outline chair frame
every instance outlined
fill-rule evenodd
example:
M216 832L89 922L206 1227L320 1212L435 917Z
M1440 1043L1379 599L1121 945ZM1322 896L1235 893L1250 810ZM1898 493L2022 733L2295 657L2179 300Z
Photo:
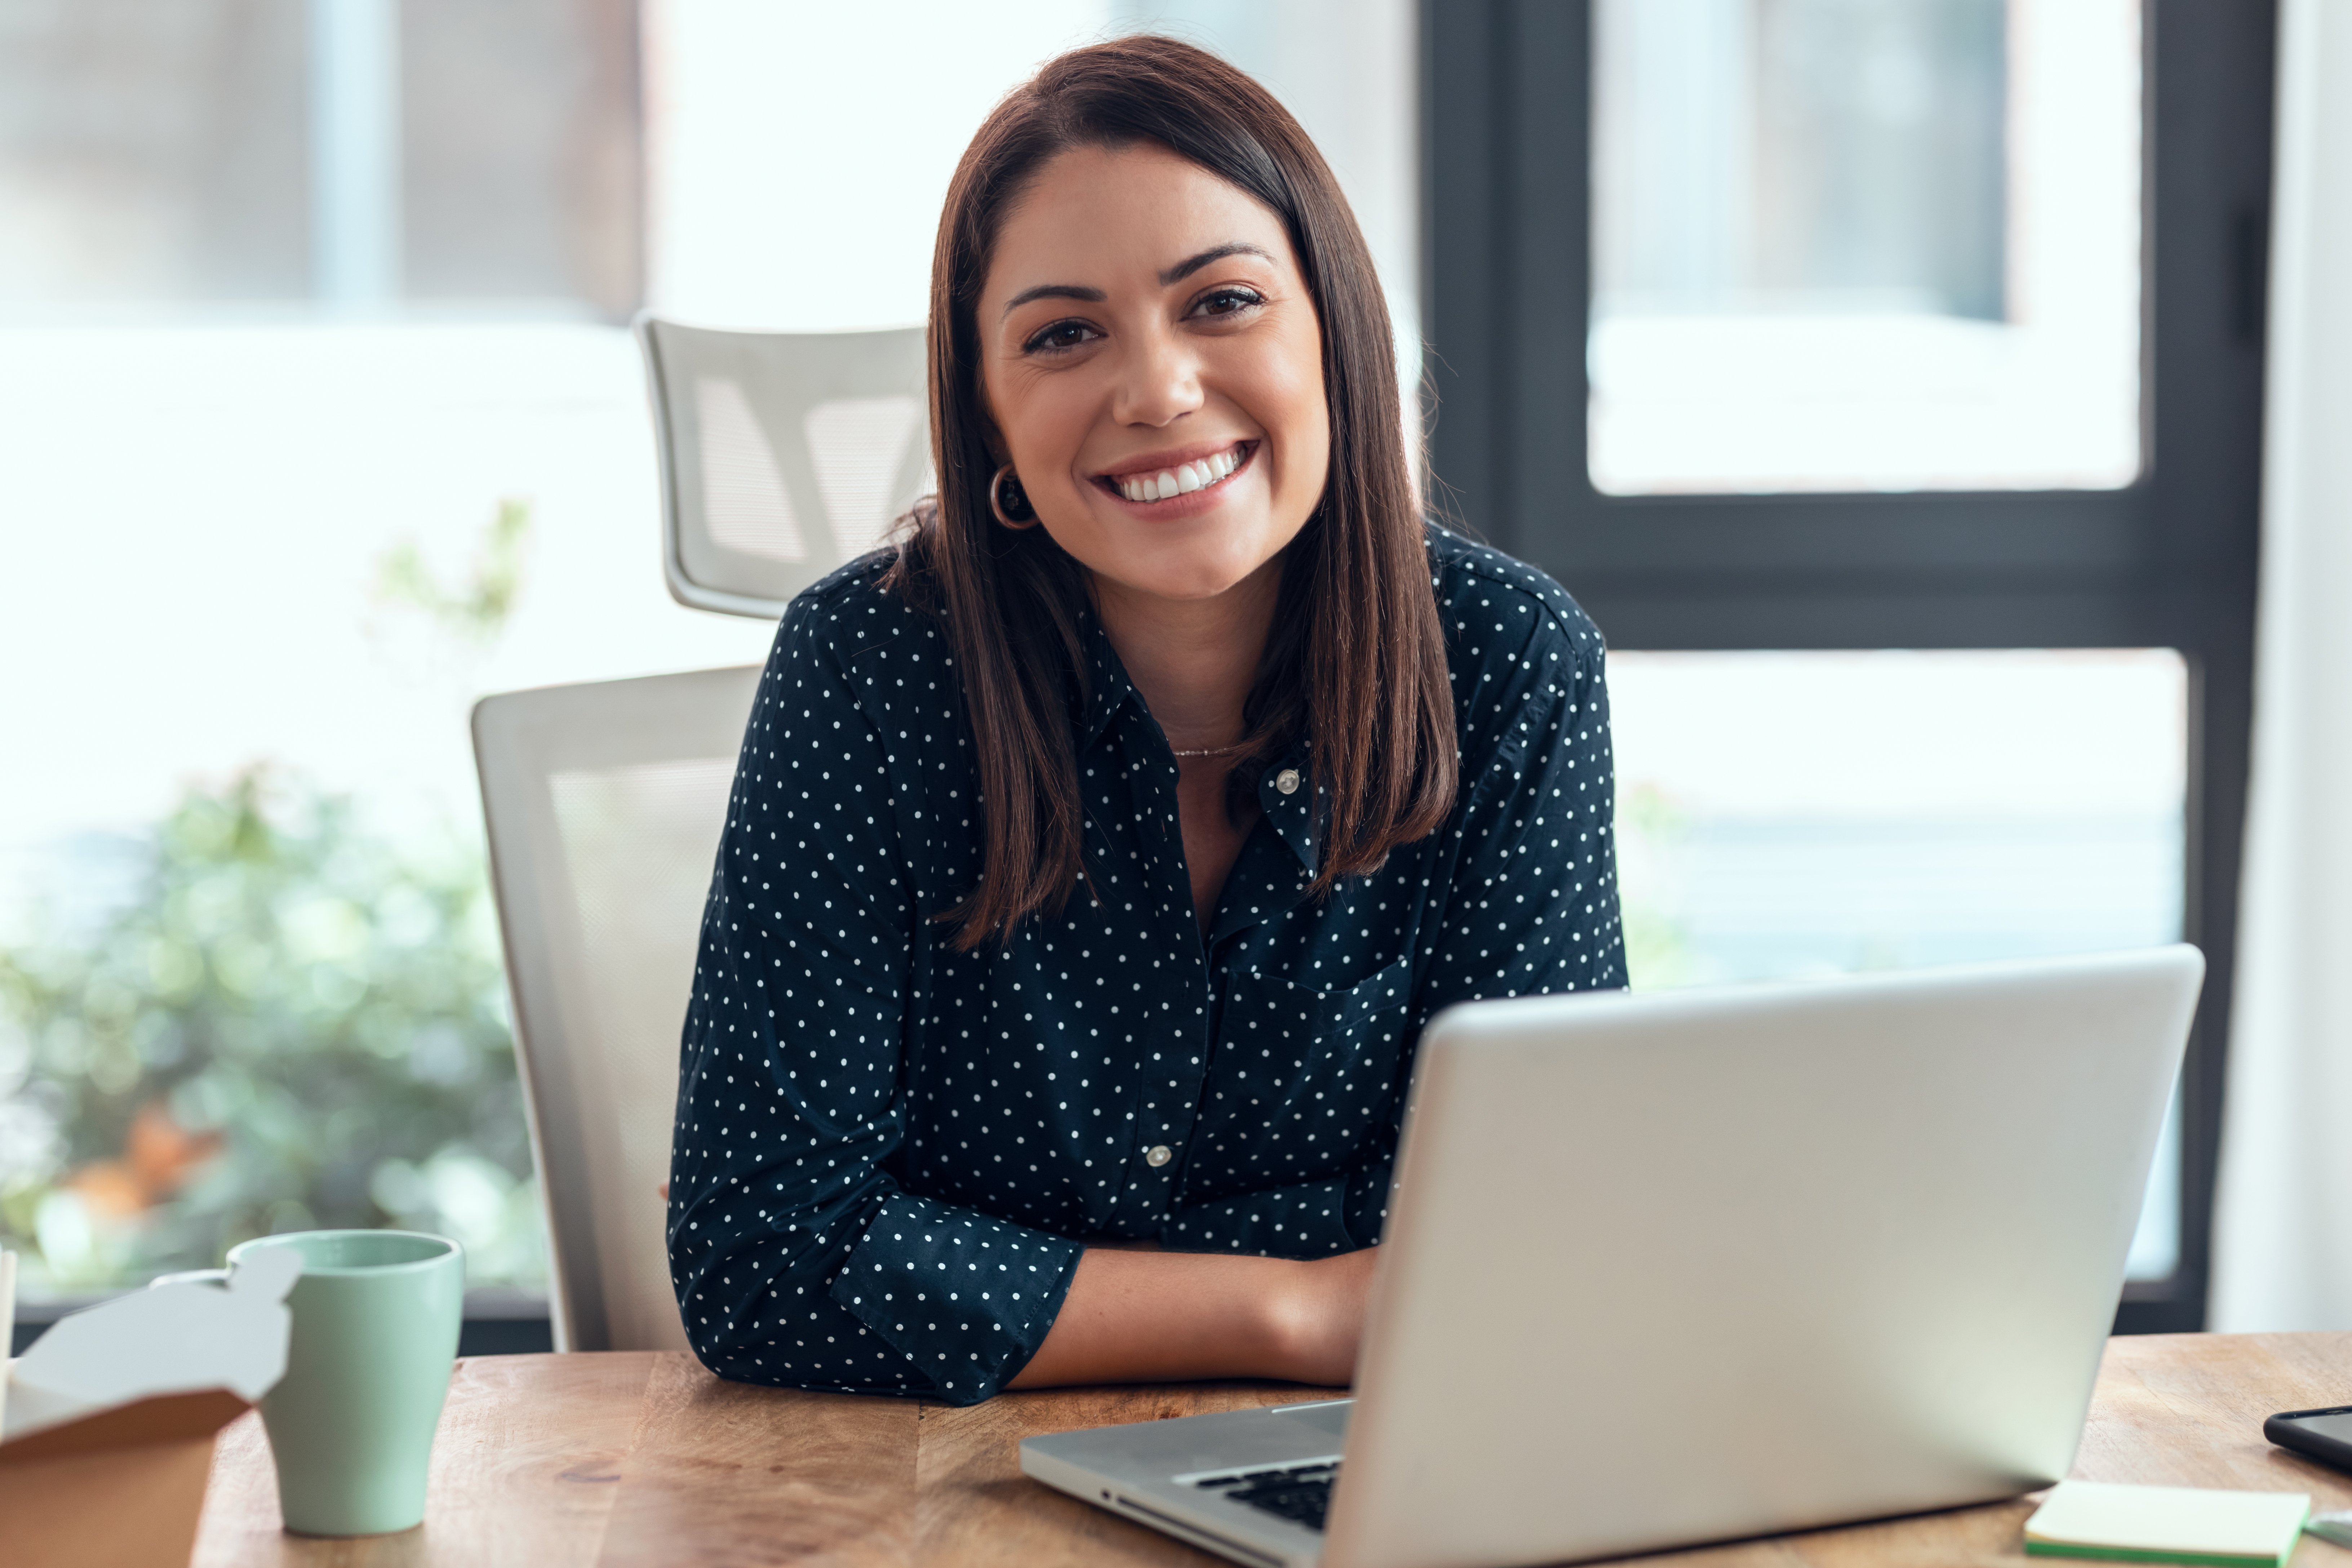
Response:
M589 1060L596 1047L593 1024L576 1015L585 1000L576 970L584 942L561 942L556 925L578 920L572 885L554 822L550 778L561 769L651 763L641 738L676 709L683 685L721 689L748 720L762 669L748 666L486 696L473 709L473 734L514 1026L515 1053L550 1249L549 1304L553 1346L559 1352L612 1349L614 1316L604 1291L604 1250L589 1191L558 1193L558 1172L568 1181L592 1170L599 1154L588 1132L590 1109L596 1104ZM615 710L634 710L641 724L613 723Z
M779 619L783 606L768 598L729 592L698 583L688 574L683 559L676 474L677 462L671 409L653 312L641 310L631 325L642 353L661 476L663 566L667 589L676 601L693 608L755 618Z
M678 500L681 462L699 459L681 448L678 433L679 412L673 403L672 374L664 355L657 328L685 326L647 310L635 316L630 329L639 346L645 366L661 479L664 575L669 593L677 602L694 608L773 621L781 618L788 600L719 588L696 580L688 570ZM900 331L840 335L881 337L899 335ZM825 520L813 520L817 527L830 527ZM745 333L746 338L767 334Z

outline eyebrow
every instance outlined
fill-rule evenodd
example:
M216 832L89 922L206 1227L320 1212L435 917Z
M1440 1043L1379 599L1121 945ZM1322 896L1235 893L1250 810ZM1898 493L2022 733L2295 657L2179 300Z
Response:
M1101 289L1069 284L1049 284L1034 287L1016 295L1007 301L1002 313L1007 314L1019 306L1043 299L1068 299L1090 302L1103 302L1108 297Z
M1271 262L1274 258L1263 247L1244 242L1234 242L1206 249L1159 273L1158 279L1162 286L1173 285L1215 261L1232 256L1244 254L1255 256Z
M1263 247L1244 242L1235 242L1208 248L1158 273L1158 281L1163 286L1173 285L1219 259L1236 255L1251 255L1270 261L1274 258ZM1104 290L1097 288L1067 284L1049 284L1034 287L1019 293L1007 301L1001 313L1007 314L1020 306L1044 299L1065 299L1100 303L1108 298Z

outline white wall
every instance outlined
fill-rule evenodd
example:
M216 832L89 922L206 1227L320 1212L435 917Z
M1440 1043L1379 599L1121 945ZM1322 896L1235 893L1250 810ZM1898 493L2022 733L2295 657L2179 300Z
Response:
M2252 789L2210 1315L2218 1331L2352 1329L2352 1147L2345 1113L2352 1105L2352 7L2337 0L2287 0L2281 13L2263 551Z
M1418 202L1414 8L1409 0L1034 0L992 5L920 0L851 5L766 0L653 0L646 14L652 217L651 290L656 310L701 323L817 331L919 323L924 317L930 247L948 180L970 136L1000 97L1055 52L1125 31L1159 30L1215 50L1259 78L1299 120L1334 168L1375 256L1410 367L1417 374Z
M654 0L646 10L651 226L650 289L654 309L699 324L809 331L919 324L924 318L932 242L948 182L964 146L993 104L1050 55L1103 36L1110 19L1105 0L1024 0L1018 5L921 0L846 5L824 0Z

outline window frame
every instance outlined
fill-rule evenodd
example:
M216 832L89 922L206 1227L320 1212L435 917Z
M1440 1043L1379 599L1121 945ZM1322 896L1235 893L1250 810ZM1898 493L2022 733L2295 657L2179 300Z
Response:
M1423 391L1434 506L1561 580L1618 648L1794 649L2173 647L2189 670L2183 932L2209 963L2181 1084L2180 1262L2170 1279L2126 1286L2117 1331L2182 1331L2204 1326L2250 742L2263 417L2264 241L2268 232L2275 16L2273 0L2144 0L2142 475L2122 490L1609 497L1592 487L1587 459L1586 344L1590 292L1591 0L1423 0L1421 21Z

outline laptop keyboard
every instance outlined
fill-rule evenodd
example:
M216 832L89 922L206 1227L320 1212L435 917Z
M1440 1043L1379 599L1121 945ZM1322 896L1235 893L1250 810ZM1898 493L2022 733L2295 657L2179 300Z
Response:
M1265 1469L1208 1479L1195 1483L1201 1489L1221 1490L1226 1497L1295 1521L1318 1531L1324 1530L1332 1486L1339 1471L1338 1460L1294 1467Z

